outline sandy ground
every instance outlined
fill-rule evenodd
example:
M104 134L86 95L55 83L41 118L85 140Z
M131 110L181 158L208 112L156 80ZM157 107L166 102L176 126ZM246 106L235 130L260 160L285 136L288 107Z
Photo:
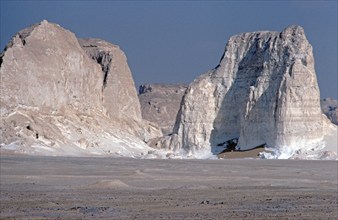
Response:
M142 160L119 158L81 158L20 156L7 154L2 154L1 159L1 180L0 219L156 219L337 219L338 215L337 200L337 161L266 160L246 159L216 160Z
M259 147L261 148L256 148L251 150L243 151L232 151L220 153L218 156L218 158L227 159L231 159L248 158L253 158L257 159L260 158L260 153L267 152L264 147Z

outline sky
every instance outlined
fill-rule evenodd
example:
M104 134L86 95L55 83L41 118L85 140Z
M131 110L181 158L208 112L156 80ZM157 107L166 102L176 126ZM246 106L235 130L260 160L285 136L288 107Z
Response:
M315 66L322 98L331 97L337 99L338 94L337 87L338 82L337 77L337 0L328 1L322 0L312 1L172 1L32 1L1 0L0 16L1 50L19 30L46 19L50 22L56 23L73 32L79 37L86 38L100 38L120 46L126 54L136 85L147 83L190 83L199 75L217 66L225 47L227 40L233 35L244 32L267 30L280 32L289 25L296 24L301 25L305 30L306 35L313 48L315 59Z

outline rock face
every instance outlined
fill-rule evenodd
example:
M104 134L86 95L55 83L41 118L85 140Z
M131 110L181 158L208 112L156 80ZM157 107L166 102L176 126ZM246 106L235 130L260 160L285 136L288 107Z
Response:
M102 86L103 76L99 67L84 53L77 40L74 34L56 25L44 21L39 24L23 30L14 36L2 55L1 70L1 114L7 114L18 106L39 106L39 111L47 114L56 113L66 106L70 105L82 112L87 112L89 109L101 111L102 93Z
M102 100L104 108L107 110L108 115L120 118L130 118L138 121L142 120L139 101L135 98L137 95L131 72L127 63L126 57L122 50L118 46L99 39L79 39L79 42L82 47L91 58L101 65L103 76L103 94Z
M276 149L286 148L290 149L311 148L323 138L323 126L318 87L314 66L314 60L311 46L305 36L303 28L298 26L290 26L280 33L266 31L240 34L231 37L226 46L225 51L218 66L214 69L200 76L190 84L183 99L183 101L173 134L162 139L157 144L163 147L175 150L184 149L190 152L207 149L213 151L213 146L222 145L230 139L238 139L237 149L246 150L262 145Z
M163 134L167 135L172 133L178 112L179 111L183 96L187 88L187 85L181 84L146 84L140 86L139 91L139 98L141 106L141 110L143 119L147 120L156 124L161 128Z
M80 40L81 46L74 34L58 25L43 21L38 24L23 30L16 34L1 55L1 88L1 148L11 148L24 153L58 155L97 154L107 154L129 156L136 156L147 151L148 147L142 140L149 138L156 128L146 125L142 121L139 102L130 71L124 53L116 46L98 39Z
M323 113L327 116L330 121L336 125L338 125L338 100L335 100L330 98L326 98L321 100L321 106Z

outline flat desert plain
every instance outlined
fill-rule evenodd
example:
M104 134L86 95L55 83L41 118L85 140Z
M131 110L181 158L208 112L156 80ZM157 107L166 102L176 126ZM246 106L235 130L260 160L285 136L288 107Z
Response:
M181 219L337 219L338 214L337 201L337 161L268 160L250 159L184 160L151 160L120 158L44 157L26 156L3 154L1 158L1 182L0 219Z

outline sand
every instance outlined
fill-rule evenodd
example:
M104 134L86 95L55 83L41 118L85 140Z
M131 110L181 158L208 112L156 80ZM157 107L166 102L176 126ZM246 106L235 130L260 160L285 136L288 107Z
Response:
M5 154L1 156L1 174L0 219L7 219L123 219L336 219L338 215L337 202L337 161L266 160L248 159L200 160L141 160L122 158L45 157L23 156Z
M263 147L258 147L253 149L244 151L238 151L234 150L224 151L217 155L218 158L227 159L237 159L241 158L256 159L260 158L260 154L266 152L268 153L270 151L268 151Z

